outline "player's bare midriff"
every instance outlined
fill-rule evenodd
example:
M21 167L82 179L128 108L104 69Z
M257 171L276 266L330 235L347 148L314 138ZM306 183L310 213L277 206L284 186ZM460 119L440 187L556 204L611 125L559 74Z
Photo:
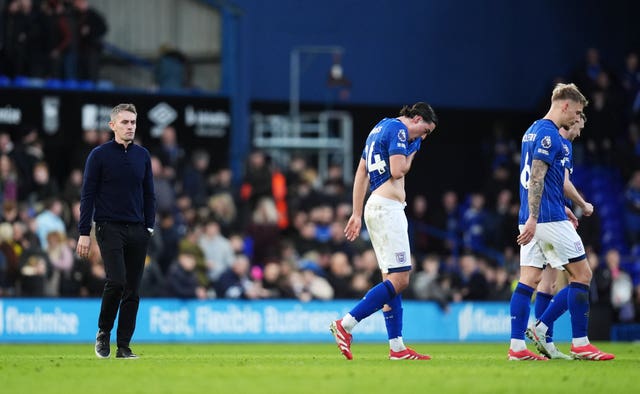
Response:
M389 179L374 191L372 193L380 196L386 198L398 201L404 204L406 197L404 186L405 184L404 177L399 179L395 179L391 178Z

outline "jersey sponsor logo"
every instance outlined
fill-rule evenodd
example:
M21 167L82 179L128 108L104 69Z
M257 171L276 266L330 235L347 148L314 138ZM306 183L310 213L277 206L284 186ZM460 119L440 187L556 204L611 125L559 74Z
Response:
M542 139L541 143L542 147L546 148L546 149L550 148L552 144L550 136L546 136Z
M406 131L404 129L400 129L397 136L398 138L401 142L405 142L407 140Z
M537 151L538 153L546 155L549 155L549 151L548 150L539 148Z
M380 132L382 129L382 127L380 126L376 126L378 127L373 128L370 133L370 135L376 134Z
M396 262L399 263L404 263L408 260L406 260L406 256L405 252L397 252L396 254L395 252Z
M535 140L536 134L532 133L528 133L523 136L522 142L530 142Z
M399 147L407 149L406 148L406 144L402 143L397 143L396 146Z

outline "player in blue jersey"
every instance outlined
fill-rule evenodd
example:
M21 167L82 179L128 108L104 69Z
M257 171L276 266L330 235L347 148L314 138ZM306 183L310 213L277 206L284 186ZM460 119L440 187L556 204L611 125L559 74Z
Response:
M353 190L353 212L344 230L347 239L353 241L360 235L364 205L364 218L384 281L369 290L353 309L342 318L331 323L330 329L342 354L349 360L353 358L351 350L352 331L356 324L380 309L383 309L390 347L389 359L394 360L429 360L430 356L417 353L404 345L402 337L402 306L401 293L408 285L412 265L408 234L408 224L404 209L406 205L405 177L422 142L437 126L437 117L431 106L421 101L410 107L405 105L401 110L398 118L384 118L369 133L355 176ZM368 187L372 192L365 205L364 201Z
M553 324L567 309L567 299L568 287L565 287L554 296L555 288L563 269L552 269L549 264L543 270L541 280L537 287L534 308L534 313L536 320L542 320L548 328L546 335L540 337L546 340L535 341L534 326L527 329L526 334L536 345L540 353L551 359L560 359L569 360L574 358L559 351L553 341ZM571 181L570 176L573 172L572 142L580 136L586 121L586 117L583 113L578 121L570 129L560 128L559 132L562 138L563 150L565 154L563 161L565 170L564 193L567 198L565 210L574 228L578 228L578 220L571 210L572 202L582 209L584 216L589 216L593 213L594 209L592 204L584 200Z
M602 352L590 343L587 334L589 306L589 286L592 276L581 239L565 213L564 187L565 172L564 163L565 156L559 127L569 128L580 119L584 108L588 103L586 99L574 84L557 84L553 91L550 108L544 118L533 123L525 133L522 140L520 175L520 201L518 243L521 247L520 254L520 279L510 301L511 319L511 337L508 360L548 360L543 356L539 356L527 349L524 339L527 323L529 318L531 297L541 279L543 266L548 263L554 268L561 266L569 273L569 283L567 293L567 307L571 315L572 337L571 355L575 358L594 360L610 360L615 356ZM546 327L540 326L540 333L546 336Z

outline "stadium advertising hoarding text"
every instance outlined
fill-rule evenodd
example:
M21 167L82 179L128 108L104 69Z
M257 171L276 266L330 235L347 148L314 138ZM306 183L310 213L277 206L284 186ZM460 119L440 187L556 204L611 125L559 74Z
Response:
M320 342L333 341L328 329L329 322L340 317L353 306L354 301L310 302L304 303L286 300L270 301L184 301L169 299L146 299L141 302L134 341L143 342ZM59 342L90 342L94 340L100 303L99 299L0 299L0 343ZM404 325L403 336L412 342L507 341L510 336L509 303L459 303L450 305L450 309L444 313L435 303L411 301L405 301L403 305L404 313ZM382 314L377 313L356 327L354 334L360 342L386 341L387 336ZM570 341L570 329L568 316L563 316L557 323L555 331L556 341Z

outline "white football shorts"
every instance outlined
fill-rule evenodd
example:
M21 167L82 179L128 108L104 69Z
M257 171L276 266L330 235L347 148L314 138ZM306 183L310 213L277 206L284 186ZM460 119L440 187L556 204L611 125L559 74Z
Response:
M570 262L579 261L586 258L583 244L580 237L571 223L568 220L544 223L538 223L534 237L528 244L520 246L520 265L542 268L548 263L554 268L558 268ZM523 225L518 227L522 231Z
M410 270L412 266L408 233L408 224L404 209L407 204L373 194L368 199L364 211L364 217L367 228L378 262L380 268L383 273L406 271Z

